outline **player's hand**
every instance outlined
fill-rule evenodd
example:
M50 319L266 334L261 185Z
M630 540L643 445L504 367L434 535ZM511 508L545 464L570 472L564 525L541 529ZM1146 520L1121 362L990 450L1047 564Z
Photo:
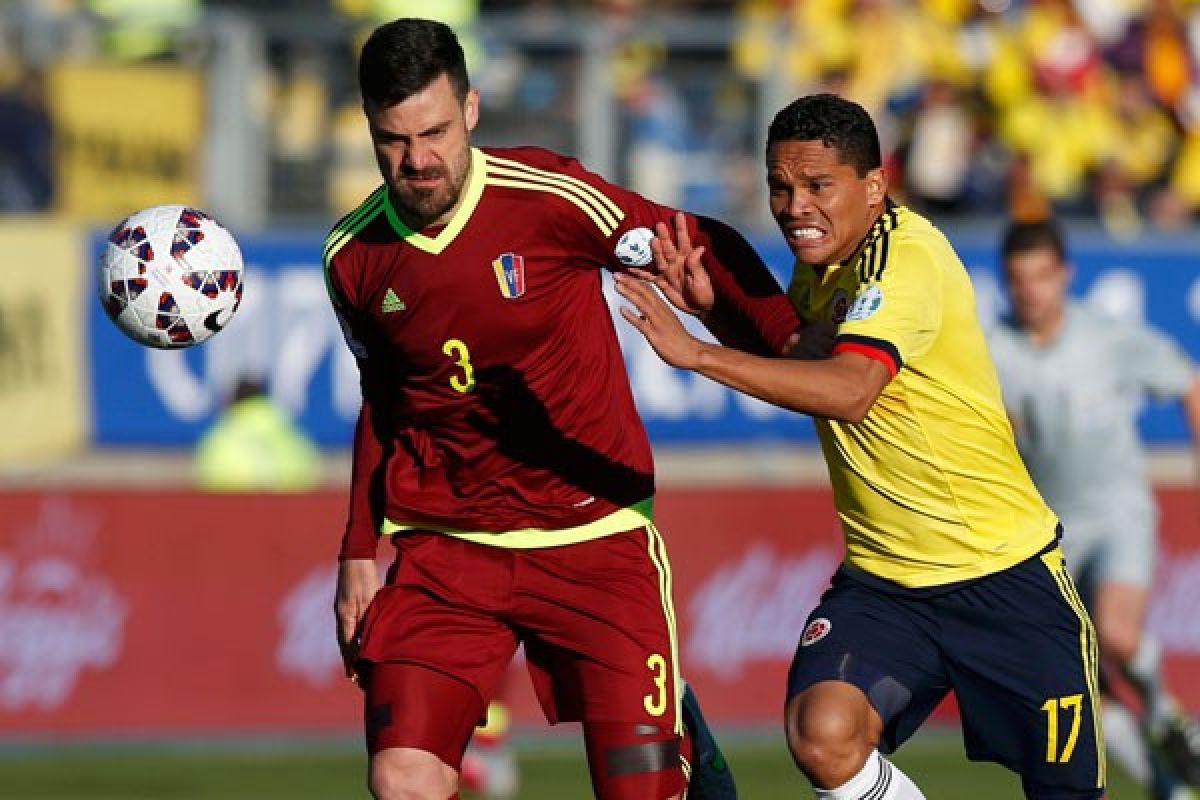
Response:
M334 607L337 627L337 639L347 677L353 680L357 679L355 668L360 644L359 638L361 623L367 609L380 586L379 574L374 559L348 559L340 561Z
M790 358L805 360L819 360L831 357L838 328L834 323L827 321L815 321L806 324L789 339L784 348L784 355Z
M637 309L624 306L620 308L621 315L643 334L653 349L667 364L687 369L694 369L698 364L702 343L687 332L679 318L659 296L652 284L627 275L617 274L615 280L617 292Z
M710 311L715 303L715 293L708 273L702 263L705 246L692 246L687 228L686 217L681 211L674 216L675 237L665 223L660 222L655 225L655 236L650 242L656 268L655 272L634 268L629 273L654 284L675 307L684 312L702 318Z

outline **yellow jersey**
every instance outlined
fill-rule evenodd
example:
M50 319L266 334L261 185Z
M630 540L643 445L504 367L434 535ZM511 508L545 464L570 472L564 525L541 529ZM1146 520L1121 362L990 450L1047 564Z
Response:
M788 297L806 321L830 320L838 326L833 352L856 351L882 362L893 375L861 424L817 418L816 422L846 543L846 564L906 588L932 587L996 573L1039 553L1054 539L1058 521L1035 488L1019 456L977 314L969 274L945 237L927 219L890 202L852 258L820 269L797 263Z

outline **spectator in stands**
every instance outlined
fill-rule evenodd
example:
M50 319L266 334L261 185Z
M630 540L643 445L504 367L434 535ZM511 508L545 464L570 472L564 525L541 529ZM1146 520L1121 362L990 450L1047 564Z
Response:
M259 381L244 378L238 384L229 403L213 426L200 438L194 458L194 474L197 487L207 491L267 491L292 492L312 489L320 482L322 465L318 450L310 440L270 398Z
M0 212L25 212L46 210L50 207L53 194L52 123L45 105L40 76L24 70L14 70L12 81L0 83Z
M102 23L100 41L104 55L115 60L131 62L173 56L178 34L196 23L201 15L201 0L87 0L86 9Z

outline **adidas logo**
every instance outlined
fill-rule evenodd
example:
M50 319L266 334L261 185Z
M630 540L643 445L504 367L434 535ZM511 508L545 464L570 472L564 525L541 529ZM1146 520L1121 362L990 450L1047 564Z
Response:
M381 311L385 314L406 310L406 305L404 301L400 299L393 289L389 288L382 302Z

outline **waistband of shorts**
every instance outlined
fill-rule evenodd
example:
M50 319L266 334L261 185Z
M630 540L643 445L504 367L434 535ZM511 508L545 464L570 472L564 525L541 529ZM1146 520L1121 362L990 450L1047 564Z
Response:
M550 547L579 543L640 528L653 523L653 495L630 506L619 509L594 521L571 527L555 529L533 527L502 531L465 530L425 523L406 523L385 519L380 531L385 535L415 531L429 531L476 543L508 548L523 549Z
M843 562L834 575L856 582L885 593L916 598L935 596L952 592L986 579L995 573L947 583L920 587L906 587ZM1006 568L1000 572L1019 568L1053 551L1059 547L1063 532L1061 521L1056 526L1049 543L1044 547L1024 560Z

